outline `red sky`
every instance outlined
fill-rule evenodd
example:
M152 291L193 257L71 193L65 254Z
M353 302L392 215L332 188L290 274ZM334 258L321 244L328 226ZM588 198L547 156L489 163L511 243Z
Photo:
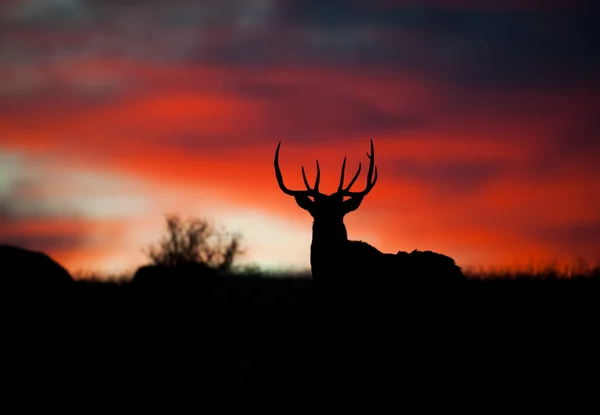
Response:
M0 11L3 34L0 38L0 240L47 251L71 270L128 270L146 262L140 249L162 236L165 213L201 216L242 234L247 253L243 261L270 267L308 267L312 218L278 189L273 170L274 150L281 139L280 164L288 187L302 188L301 165L312 181L316 157L322 168L322 190L335 191L343 156L348 156L347 177L360 161L366 166L370 138L374 141L379 180L358 211L345 217L350 239L365 240L385 252L432 250L450 255L462 266L515 266L581 257L600 261L599 79L598 32L593 19L598 10L584 2L554 7L540 6L535 2L439 2L355 1L325 5L316 1L225 1L209 5L178 1L152 3L72 0L59 2L21 1L3 2ZM364 186L365 172L355 186Z

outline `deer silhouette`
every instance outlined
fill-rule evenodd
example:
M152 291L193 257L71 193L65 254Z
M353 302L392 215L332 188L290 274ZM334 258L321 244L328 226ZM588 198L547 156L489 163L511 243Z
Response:
M309 212L314 219L310 255L311 273L315 283L336 286L343 282L376 280L382 276L402 276L403 280L437 282L455 281L464 278L461 269L452 258L430 251L419 251L415 250L410 253L400 251L396 254L384 253L365 242L349 240L343 219L345 215L358 209L365 196L373 189L377 180L377 168L374 163L374 141L370 140L370 153L366 153L370 161L366 187L361 191L350 191L361 171L361 162L356 173L345 188L344 181L346 157L344 157L338 190L330 196L319 192L320 170L318 159L316 163L317 172L314 187L310 187L302 165L302 175L306 190L290 190L285 186L279 164L280 141L277 147L274 160L275 174L280 188L285 194L293 196L298 206Z

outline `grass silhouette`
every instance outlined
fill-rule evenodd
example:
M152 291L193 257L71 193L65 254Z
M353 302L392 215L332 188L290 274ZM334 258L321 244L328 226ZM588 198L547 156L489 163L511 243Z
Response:
M349 384L357 382L386 383L388 378L423 377L424 373L446 375L455 372L484 371L488 374L523 369L519 362L527 357L527 369L537 362L544 371L545 356L550 353L554 368L560 355L572 359L598 355L582 351L597 345L594 328L599 309L600 269L593 269L587 274L561 279L554 273L491 279L479 278L474 275L454 287L411 286L397 282L350 292L343 302L321 296L310 278L294 278L223 273L217 278L172 278L168 273L151 284L140 284L132 280L77 279L71 284L36 290L29 285L6 284L2 296L11 311L5 333L17 371L58 371L83 377L98 376L103 373L134 380L153 379L157 382L175 376L193 375L194 379L221 384ZM12 275L3 275L4 285ZM13 278L24 278L17 271Z

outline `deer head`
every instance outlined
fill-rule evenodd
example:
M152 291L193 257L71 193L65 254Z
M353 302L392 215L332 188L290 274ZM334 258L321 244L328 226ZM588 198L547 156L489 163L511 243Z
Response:
M294 197L297 204L303 209L309 212L314 219L313 232L313 245L320 240L327 243L341 240L347 240L346 230L342 220L346 214L355 210L359 207L363 199L375 185L377 178L377 169L374 165L374 147L371 139L371 154L367 153L370 163L367 178L367 184L364 190L357 192L349 191L361 172L361 164L359 163L358 170L348 185L344 188L344 179L346 160L345 156L342 166L340 182L337 191L329 196L319 191L320 169L318 159L316 163L317 171L315 185L311 188L306 177L304 168L302 165L302 177L307 190L290 190L285 186L278 162L279 153L281 142L277 146L274 162L275 172L280 189L286 194ZM344 200L345 196L349 199Z

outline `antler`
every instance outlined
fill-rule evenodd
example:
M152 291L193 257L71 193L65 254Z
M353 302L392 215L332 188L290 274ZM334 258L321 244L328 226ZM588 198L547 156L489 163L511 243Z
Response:
M316 161L317 173L314 187L312 189L309 184L306 177L304 168L302 165L302 172L303 180L305 184L307 190L290 190L284 185L283 178L278 162L279 152L281 141L278 144L275 154L274 164L276 177L280 188L284 193L293 196L313 196L320 193L319 192L318 188L320 180L320 169L319 165L318 160Z
M371 150L371 154L367 153L370 163L367 178L367 186L363 191L357 192L350 191L350 189L357 179L360 173L362 167L360 162L356 173L351 180L347 187L343 188L346 162L346 157L344 157L339 185L336 193L346 196L352 197L359 196L364 196L368 194L374 186L377 180L377 167L374 166L374 148L372 140L370 140ZM278 162L281 140L278 144L275 154L274 164L276 177L280 188L284 193L293 196L314 196L320 193L318 188L320 180L320 169L318 160L316 161L317 173L315 183L312 189L307 180L304 168L302 165L302 175L306 190L290 190L284 185L283 178Z
M371 154L367 153L368 158L370 159L370 163L369 168L367 179L367 184L366 188L362 191L358 192L352 192L349 190L354 183L358 177L361 170L361 163L359 162L358 170L346 188L343 188L344 174L345 173L346 157L344 158L339 186L337 192L339 194L352 197L357 196L365 196L371 191L375 184L377 180L377 167L374 166L374 148L373 143L371 138L370 142L371 148ZM375 173L374 178L373 177L373 172Z

